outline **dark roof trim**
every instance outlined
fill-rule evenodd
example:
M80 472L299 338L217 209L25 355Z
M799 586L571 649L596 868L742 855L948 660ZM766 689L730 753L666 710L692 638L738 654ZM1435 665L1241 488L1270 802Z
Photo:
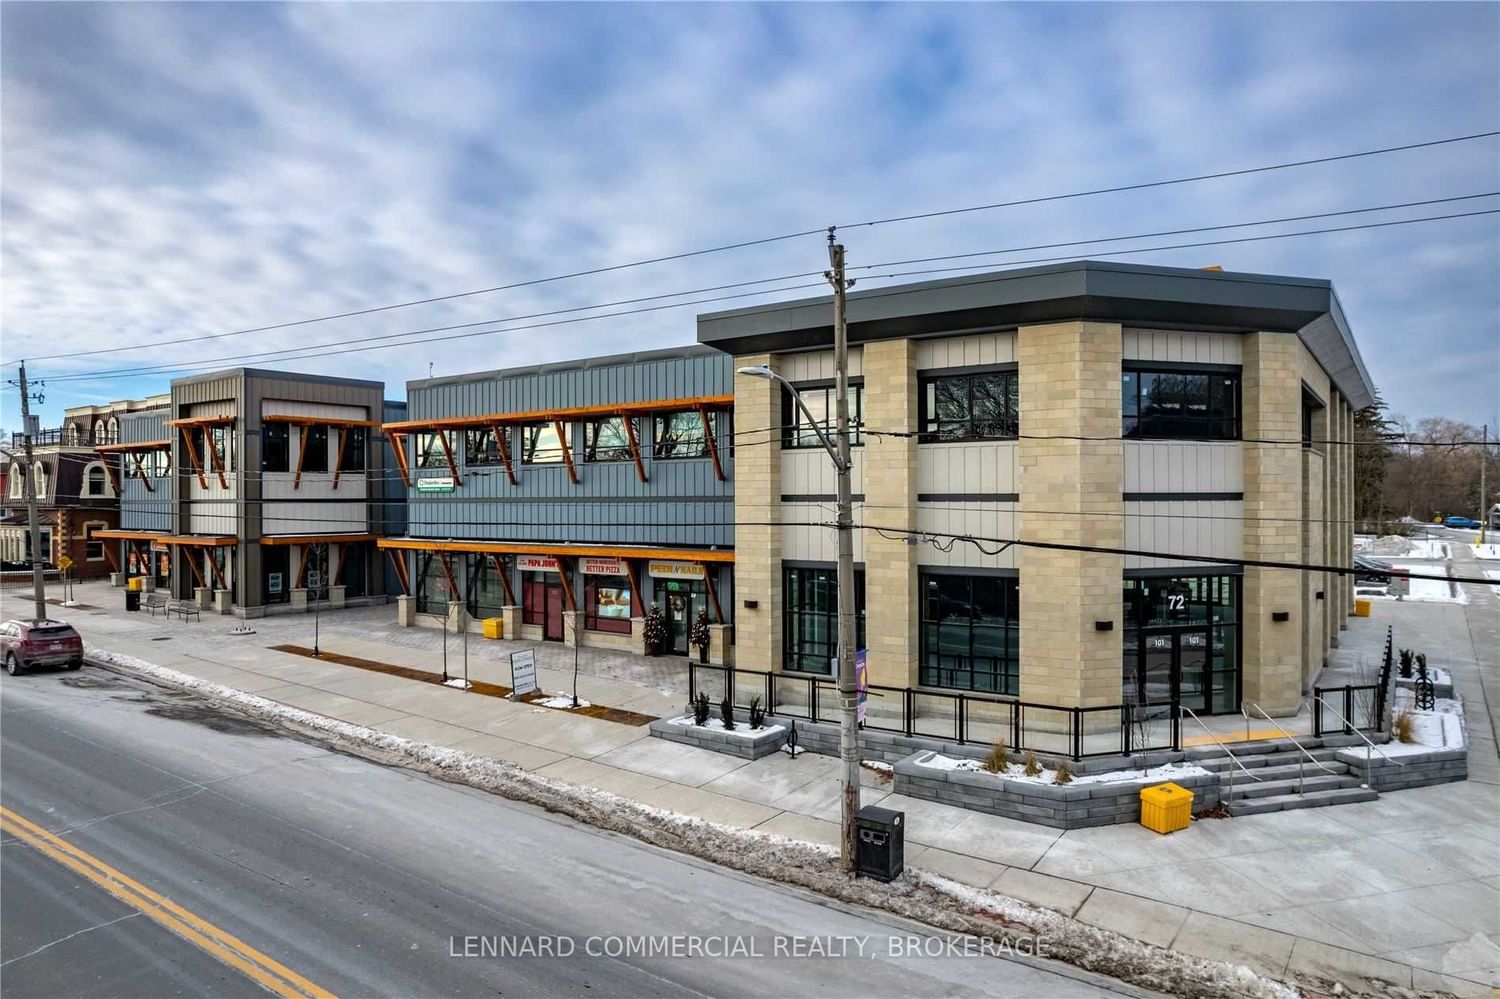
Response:
M951 335L954 330L982 327L1003 327L1081 319L1168 328L1229 332L1296 331L1355 409L1370 403L1374 391L1330 282L1325 280L1085 260L852 292L847 296L850 344L889 339ZM735 355L817 349L832 345L832 295L699 315L698 341Z

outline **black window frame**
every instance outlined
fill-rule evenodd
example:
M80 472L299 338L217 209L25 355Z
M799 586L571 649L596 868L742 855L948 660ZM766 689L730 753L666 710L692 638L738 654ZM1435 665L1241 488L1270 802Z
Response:
M1020 692L1020 623L1019 578L1013 575L945 573L919 570L919 684L923 686L1017 697ZM967 632L967 654L955 655L951 665L944 662L941 640L945 629L956 623ZM974 610L982 598L976 590L993 588L1002 613L991 622L976 618ZM998 636L1000 656L980 656L976 651L976 634ZM943 614L945 598L953 603L952 614ZM962 609L968 608L966 623ZM953 592L944 595L944 587Z
M583 460L590 463L613 463L634 461L634 452L630 445L630 432L624 424L633 417L616 415L597 418L584 422L584 437ZM602 429L609 424L618 424L619 442L600 445L599 436Z
M790 392L784 389L782 393L782 447L786 449L823 448L814 426L821 430L835 444L836 420L836 384L829 382L810 383L793 386L815 418L812 423L796 404ZM850 409L850 446L864 445L863 379L851 379L848 386ZM822 420L815 419L822 413Z
M497 427L477 427L464 430L464 461L467 466L476 466L500 464L504 461L497 436ZM510 427L499 427L498 433L510 434Z
M262 423L261 432L261 448L262 456L261 469L263 473L282 473L291 471L290 438L290 424L278 421L271 421Z
M709 458L708 436L704 428L703 416L698 411L685 409L656 414L652 421L652 455L654 460L682 460ZM665 429L671 426L678 418L690 418L697 427L697 436L686 436L672 440L664 439ZM684 449L695 443L698 449L691 453L677 453L680 448Z
M837 654L838 613L837 606L837 568L827 566L783 565L782 578L783 637L782 670L824 676L833 676L832 660ZM865 572L860 568L855 570L856 650L864 648L866 635ZM824 643L804 642L805 629L798 626L803 617L821 620L823 634L829 637ZM826 608L806 609L804 598L813 584L821 584L829 595Z
M541 421L520 425L522 463L528 465L564 465L564 446L571 453L576 437L573 424L565 421L561 423L561 437L557 439L556 448L539 451L538 445L544 432L551 432L553 436L557 436L557 421Z
M350 426L345 429L340 444L343 454L342 469L346 472L366 472L368 434L366 428L361 426Z
M1018 439L1020 426L1019 371L1015 365L1002 365L974 370L922 372L918 378L919 402L919 442L924 443L948 443ZM999 399L1001 407L998 417L976 417L976 388L995 383L997 390L992 396ZM939 416L936 395L945 387L962 395L965 413L961 416Z
M326 473L331 470L329 458L329 427L321 424L300 426L299 443L299 463L301 471L305 473Z
M412 467L422 469L450 467L438 434L446 435L452 431L446 430L415 431L412 438L412 448L411 457ZM450 450L454 441L448 439Z
M585 630L598 632L630 635L632 630L633 602L630 578L626 576L599 576L593 574L585 576L584 615ZM632 611L624 619L598 614L598 592L601 588L624 592L626 605Z
M1126 363L1122 367L1121 387L1122 409L1122 437L1131 440L1242 440L1242 372L1239 366L1144 363ZM1155 396L1157 379L1181 379L1183 384L1176 386L1180 411L1174 412L1164 408L1173 404L1171 391ZM1187 383L1192 378L1204 378L1201 415L1188 410L1200 404ZM1144 409L1149 392L1163 411L1147 413ZM1231 397L1227 407L1224 402L1226 396Z

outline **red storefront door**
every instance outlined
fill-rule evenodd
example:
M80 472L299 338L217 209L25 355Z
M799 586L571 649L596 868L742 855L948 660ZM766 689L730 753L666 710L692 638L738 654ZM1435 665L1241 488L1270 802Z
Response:
M562 588L559 582L549 580L546 587L546 614L544 626L544 639L554 641L562 641L564 637L563 612L564 606L564 597Z

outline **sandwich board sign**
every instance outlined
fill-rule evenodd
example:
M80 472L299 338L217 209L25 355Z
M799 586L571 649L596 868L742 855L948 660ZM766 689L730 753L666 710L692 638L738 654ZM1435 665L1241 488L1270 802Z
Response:
M534 650L528 649L510 654L512 673L512 699L537 691L535 657Z

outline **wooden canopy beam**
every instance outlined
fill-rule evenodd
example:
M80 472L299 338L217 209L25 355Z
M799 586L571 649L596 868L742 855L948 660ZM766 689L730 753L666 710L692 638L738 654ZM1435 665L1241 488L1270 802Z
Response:
M106 453L144 451L170 448L173 440L169 439L104 445L98 445L94 447L94 451Z
M119 559L112 546L108 544L101 544L102 549L110 566L111 573L117 573L121 572ZM97 532L95 537L98 537Z
M136 472L145 486L148 492L154 492L154 488L145 469L139 453L132 452L130 456L133 462Z
M404 596L411 596L411 587L407 576L404 555L395 549L388 549L387 553L391 560L394 571Z
M703 577L707 594L714 612L715 621L720 624L724 623L724 618L716 588L713 581L713 572L705 566Z
M626 573L631 585L631 605L633 617L644 617L644 607L639 585L638 573L633 561L625 560Z
M632 457L641 483L646 483L648 480L638 442L633 417L625 416L622 421L625 428Z
M457 468L456 463L448 437L448 430L438 430L437 435L440 442L455 485L462 486L462 478Z
M182 428L234 424L237 420L237 416L230 414L170 419L164 422L168 426Z
M379 425L377 421L366 419L349 419L287 415L267 415L262 418L263 422L273 422L301 426L326 426L338 428L365 427L371 427Z
M298 441L298 455L294 478L294 490L300 489L300 480L303 472L305 457L307 451L308 437L305 426L299 434Z
M576 597L573 591L573 585L567 571L565 560L560 557L556 559L558 573L566 609L570 612L576 611ZM576 641L578 636L574 636Z
M301 555L294 588L299 589L305 589L305 576L312 545L301 546Z
M554 425L570 480L573 485L578 485L580 481L573 460L571 451L565 431L567 425L561 421L552 421Z
M408 490L411 486L410 470L404 444L402 440L403 434L399 433L388 433L387 438L390 442L400 475L404 485Z
M517 604L510 579L500 555L491 553L490 557L504 589L507 606L516 606Z
M500 424L495 424L492 429L495 436L497 448L499 452L510 484L514 486L519 484L514 469L509 447L509 437L507 428Z
M205 435L205 444L211 460L213 468L223 489L228 490L223 461L211 436Z
M334 575L331 581L331 585L341 585L345 566L350 548L350 544L341 544L339 547L339 556Z
M714 435L710 416L706 407L699 406L697 410L702 420L706 441L717 479L722 482L726 479L720 459Z
M229 589L228 585L216 559L211 551L206 554L211 569L221 589Z
M514 554L550 555L570 557L600 557L690 562L697 564L734 564L735 551L724 549L673 549L594 545L563 545L543 543L473 541L451 539L397 538L377 538L376 545L383 549Z
M339 543L352 543L376 540L376 535L367 533L348 533L344 534L310 535L281 535L263 536L260 540L260 544L270 546Z
M451 599L455 601L459 599L459 589L457 586L453 571L451 556L449 553L439 553L440 558L448 588L450 592Z
M194 577L200 587L207 587L207 582L197 562L192 553L185 553L183 559L188 563Z
M383 430L390 431L426 430L440 428L482 427L497 424L513 424L583 420L600 417L648 414L683 410L690 411L703 407L710 409L728 409L734 406L734 395L722 395L617 403L527 411L494 413L445 419L410 420L382 423Z
M181 433L183 443L198 480L202 489L207 490L207 483L202 464L192 439L191 428L183 427Z
M332 490L337 490L345 458L347 442L350 435L350 427L338 427L338 443L334 476L332 483Z

